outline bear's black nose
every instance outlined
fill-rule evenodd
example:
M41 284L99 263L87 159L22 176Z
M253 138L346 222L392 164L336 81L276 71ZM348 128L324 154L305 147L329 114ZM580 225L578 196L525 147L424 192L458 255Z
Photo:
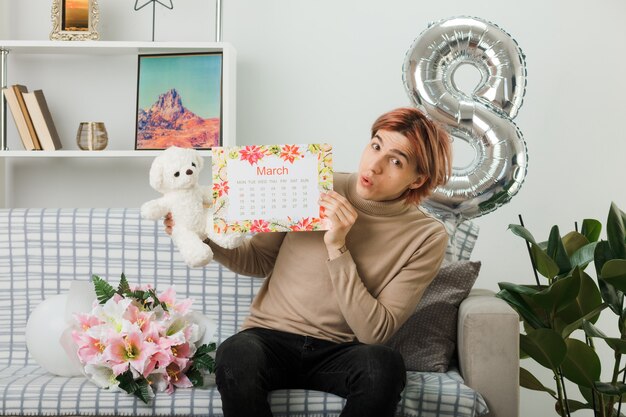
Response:
M189 168L186 172L187 175L192 175L193 173L194 172L190 169Z

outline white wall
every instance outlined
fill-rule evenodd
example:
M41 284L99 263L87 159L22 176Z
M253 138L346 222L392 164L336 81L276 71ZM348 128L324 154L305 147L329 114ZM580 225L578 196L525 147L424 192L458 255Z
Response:
M498 281L529 282L533 279L524 244L507 230L508 223L516 223L518 213L523 214L527 227L546 240L550 225L557 224L563 229L571 229L575 221L591 216L604 222L611 201L626 209L626 193L624 191L626 67L623 40L626 39L626 3L621 0L603 0L592 7L586 0L529 0L524 2L450 0L445 2L356 0L224 0L224 39L238 49L237 140L239 144L329 141L335 145L335 164L338 170L355 170L362 145L368 140L369 126L379 113L410 104L402 84L402 59L414 39L430 22L455 15L474 15L497 23L517 40L527 57L528 81L526 97L516 121L527 142L529 155L528 177L520 193L500 209L476 220L482 229L473 259L483 260L483 269L477 285L496 290ZM147 183L149 161L43 161L34 163L9 163L15 206L136 206L155 196ZM81 87L86 100L78 106L56 97L53 110L67 149L76 146L72 142L79 119L105 119L111 136L111 149L132 149L134 102L110 102L96 100L117 80L125 88L136 88L124 60L96 60L84 69L88 88ZM174 11L158 9L156 40L213 40L213 3L205 0L174 1ZM132 11L133 1L101 1L101 38L104 40L151 40L151 10ZM69 63L83 68L79 59L45 64L30 57L9 80L47 89L59 97L69 94L86 80L75 80L58 69ZM16 39L48 39L50 1L22 0L13 4L11 37ZM522 390L522 416L552 415L547 395ZM570 396L576 397L574 388L570 388Z

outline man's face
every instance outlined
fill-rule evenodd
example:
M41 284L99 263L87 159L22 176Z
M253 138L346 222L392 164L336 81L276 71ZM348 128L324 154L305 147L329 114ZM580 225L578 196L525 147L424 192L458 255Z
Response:
M359 196L367 200L380 201L386 201L398 198L409 188L414 189L419 188L423 183L425 179L422 175L417 175L415 154L409 141L405 136L397 132L382 130L378 130L364 150L360 161L356 189Z

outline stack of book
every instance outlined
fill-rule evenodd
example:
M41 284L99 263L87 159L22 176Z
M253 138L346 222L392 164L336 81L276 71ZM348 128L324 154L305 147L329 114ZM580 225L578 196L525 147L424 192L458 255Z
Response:
M15 122L19 135L26 150L57 150L62 148L61 143L50 112L42 90L36 90L30 93L24 85L16 84L2 90Z

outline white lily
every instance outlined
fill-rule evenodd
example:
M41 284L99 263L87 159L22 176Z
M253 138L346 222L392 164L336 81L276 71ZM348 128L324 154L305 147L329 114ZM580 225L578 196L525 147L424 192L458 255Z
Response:
M102 388L114 390L119 390L119 381L116 380L116 377L111 368L105 366L101 366L97 365L87 364L84 369L86 374L93 383Z

